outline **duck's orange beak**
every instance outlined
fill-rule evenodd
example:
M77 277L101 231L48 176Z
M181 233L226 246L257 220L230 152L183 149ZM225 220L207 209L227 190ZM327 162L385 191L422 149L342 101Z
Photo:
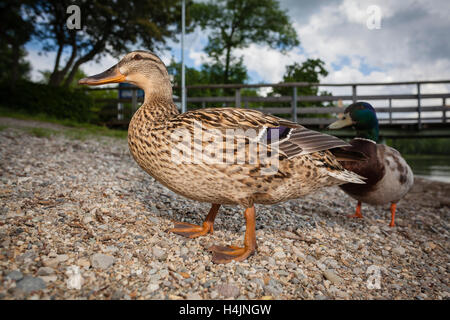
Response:
M120 73L119 69L117 65L115 65L109 69L99 74L92 76L84 78L78 81L78 84L83 85L98 85L112 83L118 83L123 82L126 80L126 76Z

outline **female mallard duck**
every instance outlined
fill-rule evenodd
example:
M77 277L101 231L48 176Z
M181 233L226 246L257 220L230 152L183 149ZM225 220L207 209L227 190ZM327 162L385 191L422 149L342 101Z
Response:
M367 178L365 185L359 185L351 183L340 186L345 192L358 201L356 213L350 217L362 218L361 209L361 202L377 205L391 203L391 218L390 227L394 226L396 203L403 198L413 185L413 174L409 166L398 151L388 146L381 144L377 144L379 134L378 121L375 110L369 103L363 102L358 102L347 107L342 118L329 126L330 129L337 129L349 126L354 126L356 130L356 137L349 143L353 146L347 150L363 152L368 158L368 161L352 162L345 161L341 162L344 168Z
M241 261L253 254L256 248L254 203L272 204L305 195L321 187L352 183L364 183L358 175L343 169L338 159L362 159L362 155L338 149L351 145L337 138L309 130L295 123L253 110L232 108L202 109L179 114L172 98L172 87L166 67L155 54L144 51L135 51L128 54L117 64L103 73L80 80L80 84L96 85L109 83L128 82L136 85L145 91L144 102L134 115L128 128L128 144L133 158L144 170L169 189L187 198L213 204L202 226L178 222L168 231L191 238L201 236L213 231L214 220L221 204L238 204L245 208L246 229L243 248L232 246L227 247L213 246L213 262L226 263L232 260Z

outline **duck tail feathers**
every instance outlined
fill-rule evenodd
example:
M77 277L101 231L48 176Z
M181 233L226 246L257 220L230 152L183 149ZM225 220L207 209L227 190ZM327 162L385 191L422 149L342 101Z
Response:
M328 175L332 177L342 181L345 183L365 184L366 182L363 180L367 179L353 172L346 170L343 171L328 171Z

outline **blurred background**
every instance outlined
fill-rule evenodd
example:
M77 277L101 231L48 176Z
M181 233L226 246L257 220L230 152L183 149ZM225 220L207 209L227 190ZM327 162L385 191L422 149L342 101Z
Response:
M270 0L238 0L192 1L185 0L185 20L186 32L184 46L188 110L199 108L229 106L257 109L296 121L310 128L327 132L326 128L351 102L365 100L377 109L383 142L396 148L405 156L417 175L450 183L450 106L450 43L447 39L450 28L450 4L446 1L365 1L331 0L324 1ZM80 128L105 128L123 133L143 97L143 92L130 85L87 88L76 85L80 78L101 72L112 66L127 52L137 49L151 50L162 58L173 80L174 100L180 106L181 86L181 41L182 0L108 1L45 1L7 0L0 3L0 117L53 122ZM343 138L351 138L354 133L350 130L330 132Z

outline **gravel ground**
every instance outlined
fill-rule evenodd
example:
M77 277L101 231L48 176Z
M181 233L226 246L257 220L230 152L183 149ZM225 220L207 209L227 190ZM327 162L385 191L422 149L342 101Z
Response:
M206 248L214 244L242 244L245 227L241 208L228 206L222 207L216 221L214 234L192 240L165 232L175 220L201 224L209 209L209 205L188 200L171 192L141 170L130 157L125 140L95 136L84 141L70 139L61 134L41 138L19 128L25 126L41 127L46 124L2 118L0 136L0 299L449 299L449 242L450 184L441 183L418 179L411 192L399 203L395 229L388 227L390 214L387 205L382 207L363 206L364 219L349 219L346 215L354 212L356 203L337 188L329 188L301 199L270 206L257 205L257 253L244 262L221 265L213 264ZM64 131L61 127L51 125L52 129Z

